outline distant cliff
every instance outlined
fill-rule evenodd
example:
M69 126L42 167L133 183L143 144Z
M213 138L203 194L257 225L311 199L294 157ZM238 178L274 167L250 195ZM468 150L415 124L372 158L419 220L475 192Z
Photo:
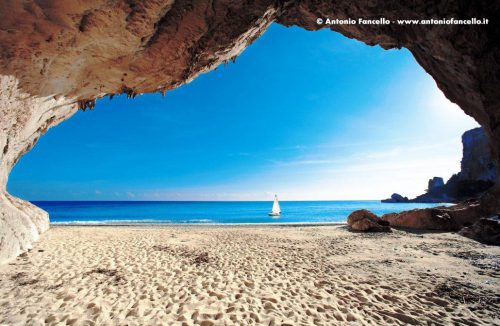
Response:
M462 137L463 149L463 157L461 163L461 171L458 173L460 180L479 180L495 182L499 176L496 163L492 158L491 151L489 146L487 137L482 128L475 128L464 133Z
M382 200L382 202L396 203L413 202L426 203L449 202L456 202L467 199L478 197L497 182L498 178L498 168L492 157L487 137L482 128L476 128L465 132L462 136L463 152L461 163L461 171L454 175L445 183L442 177L435 177L429 180L427 192L413 199L409 199L400 195L395 193L388 199Z

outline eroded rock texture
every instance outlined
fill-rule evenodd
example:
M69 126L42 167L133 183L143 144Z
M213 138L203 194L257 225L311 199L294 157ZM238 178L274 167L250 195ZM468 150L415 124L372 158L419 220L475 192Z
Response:
M388 223L393 227L427 230L456 231L460 230L465 227L473 224L482 217L487 216L492 213L483 207L478 199L466 203L462 203L448 207L443 206L439 207L423 209L415 209L398 213L391 213L385 214L380 218Z
M476 180L493 181L498 178L498 168L496 162L492 160L490 151L488 151L488 140L482 129L483 128L475 128L464 133L462 137L463 149L463 157L461 163L461 172L460 178L463 180Z
M261 35L273 20L286 26L297 25L312 31L326 26L316 24L316 18L386 18L392 20L404 18L468 18L472 17L489 18L491 23L486 26L421 26L375 25L333 26L333 30L371 45L380 44L383 48L407 47L423 68L432 75L446 96L479 122L486 130L496 161L500 153L500 99L498 95L500 74L499 28L496 22L500 16L500 3L496 1L437 1L363 0L354 2L346 0L326 1L227 0L223 1L125 0L111 0L80 1L72 0L34 1L2 0L0 8L0 73L3 87L10 87L8 92L2 88L0 143L2 147L0 171L1 214L0 262L10 258L27 248L47 226L47 215L25 202L11 199L5 190L8 173L19 157L32 147L37 138L51 126L72 115L77 105L82 108L93 107L95 99L107 94L126 93L133 97L138 93L165 91L179 86L222 63L235 58L245 47Z
M9 172L20 157L34 146L40 135L44 133L48 128L68 118L78 110L74 101L61 96L57 100L50 96L34 96L19 90L17 78L6 76L0 76L0 202L0 262L5 261L30 248L33 242L37 240L40 233L48 229L49 223L48 214L30 203L14 197L6 192L6 185Z
M354 231L371 232L392 232L388 222L383 220L379 217L373 213L367 210L363 209L354 211L348 216L347 222L349 229Z
M463 236L483 242L487 244L500 245L500 216L494 216L490 218L482 218L469 227L465 227L458 232Z

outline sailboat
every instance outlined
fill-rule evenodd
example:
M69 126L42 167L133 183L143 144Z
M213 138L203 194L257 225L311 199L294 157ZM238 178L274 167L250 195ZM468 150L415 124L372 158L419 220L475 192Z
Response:
M269 213L267 214L270 216L280 216L281 212L279 202L276 194L273 202L272 211Z

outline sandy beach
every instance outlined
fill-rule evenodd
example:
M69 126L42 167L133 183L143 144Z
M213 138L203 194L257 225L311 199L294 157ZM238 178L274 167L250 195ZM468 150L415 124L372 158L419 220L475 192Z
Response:
M7 325L259 325L342 325L429 324L440 325L461 324L487 325L500 324L500 248L481 244L452 233L411 233L397 230L388 234L365 234L349 232L345 225L300 227L268 226L172 226L156 227L122 226L56 226L47 231L31 251L0 267L0 325Z

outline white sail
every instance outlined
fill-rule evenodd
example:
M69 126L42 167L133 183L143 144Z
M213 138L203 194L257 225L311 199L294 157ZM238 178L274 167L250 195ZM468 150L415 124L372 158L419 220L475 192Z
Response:
M280 214L281 212L279 202L276 194L274 200L274 201L272 209L272 213L276 214Z

